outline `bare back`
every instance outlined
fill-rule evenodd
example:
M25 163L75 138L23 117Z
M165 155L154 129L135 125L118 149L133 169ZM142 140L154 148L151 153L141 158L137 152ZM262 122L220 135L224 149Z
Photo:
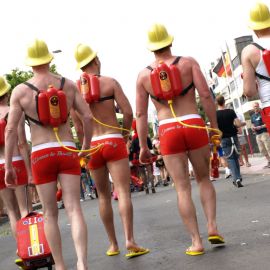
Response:
M38 121L38 117L36 105L36 98L37 92L31 89L25 84L21 84L14 89L12 97L16 106L14 107L19 106L21 110L25 112L26 116L28 116ZM56 141L55 135L51 126L44 127L34 123L30 120L31 136L32 146L39 144ZM49 73L42 75L35 76L27 82L29 82L40 90L46 90L50 84L59 89L62 77ZM63 90L65 92L67 99L68 112L72 106L74 102L76 91L76 87L72 81L66 79ZM73 141L73 138L71 132L69 120L67 122L59 127L59 135L62 141Z
M99 121L105 124L103 125L94 121L93 130L93 136L99 136L105 134L112 134L121 133L121 130L109 127L105 125L116 127L120 127L116 117L115 102L119 107L123 113L125 119L126 114L132 114L131 106L120 85L115 79L108 77L101 76L99 79L100 85L100 98L107 97L114 97L110 99L95 103L90 104L90 108L94 117Z
M176 115L180 116L188 114L197 114L198 112L196 103L195 98L195 88L193 85L185 95L174 98L173 103L173 107L175 111ZM181 57L179 61L176 65L181 73L181 78L183 89L184 89L191 85L194 81L192 69L194 64L192 59L185 57ZM172 114L168 105L166 101L159 102L152 98L153 103L157 111L159 120L170 118L172 118ZM144 88L150 95L154 95L151 84L150 77L150 70L146 68L140 73L139 78ZM172 56L164 61L168 66L175 60L176 56ZM151 64L152 69L153 68L157 67L158 63L156 61Z

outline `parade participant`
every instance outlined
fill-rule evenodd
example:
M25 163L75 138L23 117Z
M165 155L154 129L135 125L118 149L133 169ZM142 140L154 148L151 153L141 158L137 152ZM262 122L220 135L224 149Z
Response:
M48 112L51 119L56 120L58 116L63 114L64 107L68 113L72 107L81 113L84 132L84 138L82 148L83 150L89 148L92 130L91 113L88 107L77 90L76 85L70 80L54 74L50 72L50 63L54 57L48 50L47 44L44 41L36 39L33 43L29 45L25 64L33 68L33 77L25 83L18 85L13 91L10 102L10 109L6 131L5 176L5 181L7 186L15 186L15 180L14 170L11 162L16 140L16 132L19 121L24 111L24 113L30 124L32 147L31 161L33 177L43 209L44 217L44 228L46 237L54 259L56 270L62 270L67 269L65 265L62 250L61 238L58 223L58 213L56 193L58 179L61 185L64 203L71 225L71 231L77 256L77 269L82 270L87 269L87 229L80 203L80 167L78 154L65 149L57 142L52 126L44 124L41 120L41 112L44 118L44 110ZM66 122L58 126L59 137L63 140L62 144L74 151L76 150L71 131L69 120L66 118ZM50 89L46 92L41 91L48 89L49 84L59 88L59 92L66 97L66 102L62 104L55 94L45 104L41 102L41 97L50 93Z
M192 164L197 182L199 186L202 205L207 219L208 240L213 244L217 244L224 243L224 239L218 232L216 221L216 195L214 187L209 178L209 166L210 152L207 131L200 128L206 125L198 113L195 96L195 87L197 90L202 104L211 124L211 128L217 128L215 105L212 97L204 77L196 60L190 57L175 57L171 52L173 37L169 35L165 27L160 24L154 24L148 33L148 49L153 52L155 56L155 60L151 65L144 69L139 73L137 81L136 102L137 127L140 143L140 160L144 163L148 162L151 154L147 146L147 133L148 131L147 120L148 99L150 95L157 111L159 123L159 129L160 149L167 169L175 184L178 198L178 207L184 223L191 236L192 242L191 246L186 251L186 255L200 255L204 253L204 249L200 235L196 216L196 212L191 193L191 184L188 173L188 158ZM177 96L173 97L174 113L177 118L172 118L172 113L169 105L166 101L156 97L154 94L155 90L151 82L151 76L161 62L168 65L172 64L173 68L179 73L179 77L174 79L182 81L183 88ZM163 83L168 78L166 74L160 72L159 76ZM197 125L199 128L188 128L182 124ZM179 121L184 122L180 125Z
M235 111L231 109L226 109L225 105L225 101L224 96L220 95L216 97L217 107L218 105L217 112L217 118L219 129L223 132L222 136L221 145L226 159L227 159L230 171L231 171L233 183L236 187L243 187L242 182L242 177L241 175L239 161L240 147L237 135L238 131L237 129L246 125L246 123L237 118Z
M261 112L261 110L258 102L254 102L253 104L253 108L254 112L251 116L252 129L255 133L256 135L256 139L260 153L264 156L265 156L267 163L263 168L266 169L266 168L270 168L270 138L265 125L262 119Z
M29 156L29 148L27 142L25 133L24 120L24 115L22 115L18 122L17 129L16 128L15 140L19 143L14 143L14 150L11 156L11 161L15 171L17 180L16 181L16 186L12 189L7 187L5 183L5 158L4 154L5 150L5 145L4 136L6 123L8 119L10 109L8 105L10 86L3 77L0 77L0 193L5 205L8 214L13 235L16 240L16 224L19 219L26 216L29 213L27 212L32 210L32 206L30 205L28 210L26 203L26 193L25 186L31 182L32 175L31 170ZM28 200L31 201L29 196Z
M268 8L265 4L261 3L257 3L250 11L250 15L249 26L254 32L258 39L257 43L252 43L244 48L242 52L241 59L243 70L243 92L247 97L251 97L256 96L258 93L262 104L262 110L261 112L263 120L269 133L270 133L270 65L270 55L268 50L270 49L270 13Z
M109 256L118 255L120 252L115 232L109 178L110 173L116 190L118 195L118 204L125 234L126 247L128 251L126 255L127 258L145 254L150 250L138 246L135 242L133 232L133 209L130 192L130 171L127 151L126 146L133 117L131 106L120 85L115 79L100 75L101 64L96 52L94 52L88 45L80 44L76 47L75 54L75 58L77 62L77 68L82 70L79 87L83 95L88 102L96 122L93 129L93 136L91 146L103 145L100 149L93 154L88 164L92 176L95 182L99 198L99 203L100 215L105 227L110 243L110 245L106 253ZM117 120L115 109L115 101L123 114L123 127L121 128ZM81 130L79 121L77 121L76 128L80 133ZM89 80L91 83L95 81L95 85L88 85ZM80 116L75 114L75 119L79 120ZM90 100L95 95L95 101Z
M137 168L138 174L139 177L142 178L144 183L144 187L146 194L149 194L149 187L151 183L151 187L152 193L156 193L155 186L154 182L155 178L153 174L153 165L152 163L148 164L141 164L139 161L139 155L140 151L139 140L136 127L136 120L133 120L132 124L132 128L134 132L130 148L130 155L132 155L133 159L132 161ZM149 149L153 151L153 146L150 137L147 137L147 144Z

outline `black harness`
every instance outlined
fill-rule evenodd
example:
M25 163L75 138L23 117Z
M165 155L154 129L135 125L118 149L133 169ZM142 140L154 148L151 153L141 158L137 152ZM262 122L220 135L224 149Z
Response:
M185 96L189 91L191 89L194 87L194 83L192 81L192 83L182 90L182 92L178 95L181 96ZM155 96L150 94L150 97L155 100L161 103L163 103L163 100L158 98ZM176 57L174 61L173 60L172 65L176 65L179 61L181 58L181 56L177 56L179 57ZM153 68L150 66L145 67L151 71L153 71Z
M29 87L29 88L33 90L37 93L35 97L36 103L36 110L39 118L38 107L38 96L41 91L35 86L33 84L26 82L23 83ZM30 125L30 121L40 126L44 126L43 125L40 121L33 118L25 114L25 118L29 125ZM63 90L63 89L65 82L65 78L63 77L62 76L59 90Z
M114 99L114 95L110 95L112 96L108 96L99 98L98 102L106 101L107 100Z
M258 78L263 79L269 81L270 81L270 78L261 74L260 74L256 72L255 73L255 74ZM258 44L254 42L252 43L250 43L262 51L263 51L267 50Z

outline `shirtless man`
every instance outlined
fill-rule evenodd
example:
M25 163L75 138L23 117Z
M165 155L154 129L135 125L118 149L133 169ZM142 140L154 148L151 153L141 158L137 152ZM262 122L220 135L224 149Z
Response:
M120 85L115 79L108 77L100 76L100 70L101 64L96 52L94 52L88 45L80 44L76 47L75 54L75 58L77 62L77 68L90 75L98 75L99 86L100 90L100 96L97 102L91 103L89 105L95 120L100 121L94 124L93 129L93 135L91 147L102 145L99 151L92 155L88 165L96 185L99 197L99 203L100 215L103 222L109 239L110 245L106 253L109 256L118 255L120 252L116 237L113 219L113 211L111 201L111 195L109 179L109 172L119 197L118 205L125 233L126 247L128 251L125 257L132 257L145 254L150 250L138 246L135 242L133 232L133 209L130 191L130 171L126 143L132 123L133 115L131 106ZM119 129L120 127L116 117L115 108L115 101L123 113L123 132ZM80 124L77 120L76 130L80 132Z
M173 63L177 67L181 74L182 85L184 90L180 96L174 97L173 102L173 107L177 118L187 124L201 126L205 126L204 122L198 114L198 111L195 98L195 87L197 90L202 104L211 124L211 128L217 128L216 112L214 102L204 77L197 62L192 57L181 57L180 59L172 55L170 47L172 46L173 38L162 24L154 24L148 33L149 42L147 48L155 54L155 60L151 65L144 69L139 73L137 81L136 104L137 127L140 143L140 158L141 162L148 162L151 154L147 146L147 121L148 99L150 95L157 111L159 123L159 128L160 148L167 170L174 181L178 199L178 207L184 223L191 236L192 242L191 246L186 251L186 255L200 255L204 253L204 250L198 227L195 207L191 195L191 185L188 173L188 158L192 164L197 182L199 186L202 205L207 219L208 239L212 243L224 243L223 239L218 233L216 221L216 195L215 190L209 178L209 167L210 151L208 143L208 138L206 130L202 129L188 128L183 126L174 118L166 100L157 100L154 96L153 90L150 79L150 72L162 61L168 65Z
M269 8L265 4L261 3L257 3L250 11L250 15L249 26L254 32L258 39L255 44L251 44L245 47L242 52L241 59L243 70L243 93L248 97L252 97L258 94L260 98L262 106L261 115L269 134L270 134L270 72L267 71L270 67L269 65L268 69L262 57L264 49L270 50L270 15Z
M26 184L31 183L32 174L31 171L29 155L29 148L27 142L25 133L24 120L24 114L19 121L16 132L16 141L19 144L15 145L12 156L12 166L13 166L17 176L16 185L13 189L9 188L5 185L5 158L4 153L5 149L4 140L4 135L5 129L0 129L0 189L0 193L6 207L10 222L13 235L16 240L16 223L21 217L25 217L32 208L31 203L28 210L26 204L25 192L25 188ZM0 113L1 125L7 121L9 112L9 108L8 103L10 86L3 77L0 77ZM30 198L27 199L31 202Z
M55 263L55 270L63 270L67 269L64 263L60 233L58 223L58 211L56 199L57 179L59 180L62 188L64 202L71 225L71 231L77 255L77 270L83 270L87 269L87 229L80 204L80 167L78 153L70 152L60 146L56 139L52 126L45 126L41 124L37 112L36 96L38 90L46 90L50 84L63 90L67 99L67 111L74 108L81 113L84 130L84 139L82 149L88 149L90 143L92 130L91 113L87 105L78 92L75 84L71 81L60 76L50 73L49 66L54 56L48 50L46 43L41 40L35 40L28 48L28 54L26 60L26 64L32 67L34 76L25 84L20 84L13 91L10 103L10 109L6 132L6 151L5 156L6 160L5 167L6 172L5 179L7 186L14 186L15 182L15 176L13 167L11 162L16 140L17 127L23 112L30 123L31 131L32 150L31 159L33 178L35 184L43 207L44 218L45 222L44 226L45 232ZM74 149L75 148L68 118L66 123L59 126L59 136L65 146Z

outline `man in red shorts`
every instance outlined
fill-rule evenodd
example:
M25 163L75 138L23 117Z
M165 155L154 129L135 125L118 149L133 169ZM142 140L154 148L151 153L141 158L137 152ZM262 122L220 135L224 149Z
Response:
M87 229L80 204L80 167L78 154L64 149L57 141L52 126L42 124L41 120L37 111L36 99L40 90L46 90L50 84L63 91L66 96L68 113L72 107L81 113L84 131L84 139L82 149L88 149L90 143L92 130L91 113L88 107L77 90L76 86L72 81L51 73L49 69L53 57L44 41L36 39L28 48L28 52L26 60L26 64L32 68L33 72L33 78L26 82L17 86L13 91L10 102L10 109L6 132L6 150L5 154L6 162L5 167L6 171L5 180L7 186L15 186L15 180L14 170L11 163L13 150L16 143L16 136L18 123L23 113L23 111L30 124L32 146L32 153L31 158L33 177L43 207L45 232L55 263L56 270L62 270L67 269L64 262L62 251L61 239L58 224L58 211L56 199L57 179L61 184L64 202L71 225L71 231L77 255L77 269L82 270L88 269L87 264ZM58 127L59 136L65 146L75 150L75 146L71 132L69 120L66 118L66 122ZM54 107L58 104L54 96L50 99L51 117L55 117L60 112Z
M27 212L32 210L32 206L30 205L28 210L26 205L25 190L25 185L31 182L32 175L31 171L29 155L29 148L26 139L24 123L24 114L19 121L17 131L17 145L15 145L12 157L12 165L16 173L16 187L11 189L6 186L5 181L5 158L4 154L5 148L4 140L5 126L9 113L9 107L8 105L10 86L3 77L0 77L0 193L6 207L10 222L13 235L16 239L16 224L19 219L26 216L29 213Z
M139 135L140 145L140 158L141 162L148 162L151 154L147 146L147 121L148 99L150 95L157 111L159 123L159 127L160 149L167 169L175 184L178 198L178 207L184 223L191 236L192 242L191 246L186 251L186 255L200 255L204 253L204 250L198 227L195 207L191 195L191 184L188 175L188 159L192 164L196 179L199 186L202 204L207 221L208 239L211 243L224 243L223 238L219 235L216 222L216 195L215 190L209 178L209 166L210 152L207 132L203 129L189 128L179 123L173 116L167 101L155 97L150 78L151 72L162 62L168 65L172 64L180 71L182 84L182 90L179 95L174 97L172 105L175 113L178 119L186 124L200 126L206 126L198 112L195 96L195 88L197 89L201 102L211 124L211 128L217 128L216 112L214 102L204 77L196 60L190 57L177 57L172 55L171 49L173 38L162 24L154 24L148 33L149 42L147 48L155 54L155 61L149 66L141 71L138 76L137 83L136 100L137 130ZM164 79L163 74L161 75L160 80Z
M92 155L88 165L96 185L99 197L99 201L100 215L106 229L110 244L106 254L109 256L117 255L120 253L114 227L109 178L110 173L119 198L118 205L125 233L126 247L128 251L125 257L132 257L145 254L150 250L138 246L135 241L133 233L133 209L130 191L130 171L126 144L131 126L133 117L131 106L120 85L115 79L108 77L100 76L100 68L101 64L97 55L88 45L80 44L76 47L75 56L77 63L77 68L82 70L90 76L98 75L98 86L100 94L96 102L89 103L90 108L95 118L96 122L93 127L93 135L91 147L102 145L99 151ZM115 101L123 114L123 130L121 131L116 117L115 106ZM76 130L80 133L81 130L79 121L77 121ZM97 88L90 91L96 92ZM73 119L77 116L73 113Z

